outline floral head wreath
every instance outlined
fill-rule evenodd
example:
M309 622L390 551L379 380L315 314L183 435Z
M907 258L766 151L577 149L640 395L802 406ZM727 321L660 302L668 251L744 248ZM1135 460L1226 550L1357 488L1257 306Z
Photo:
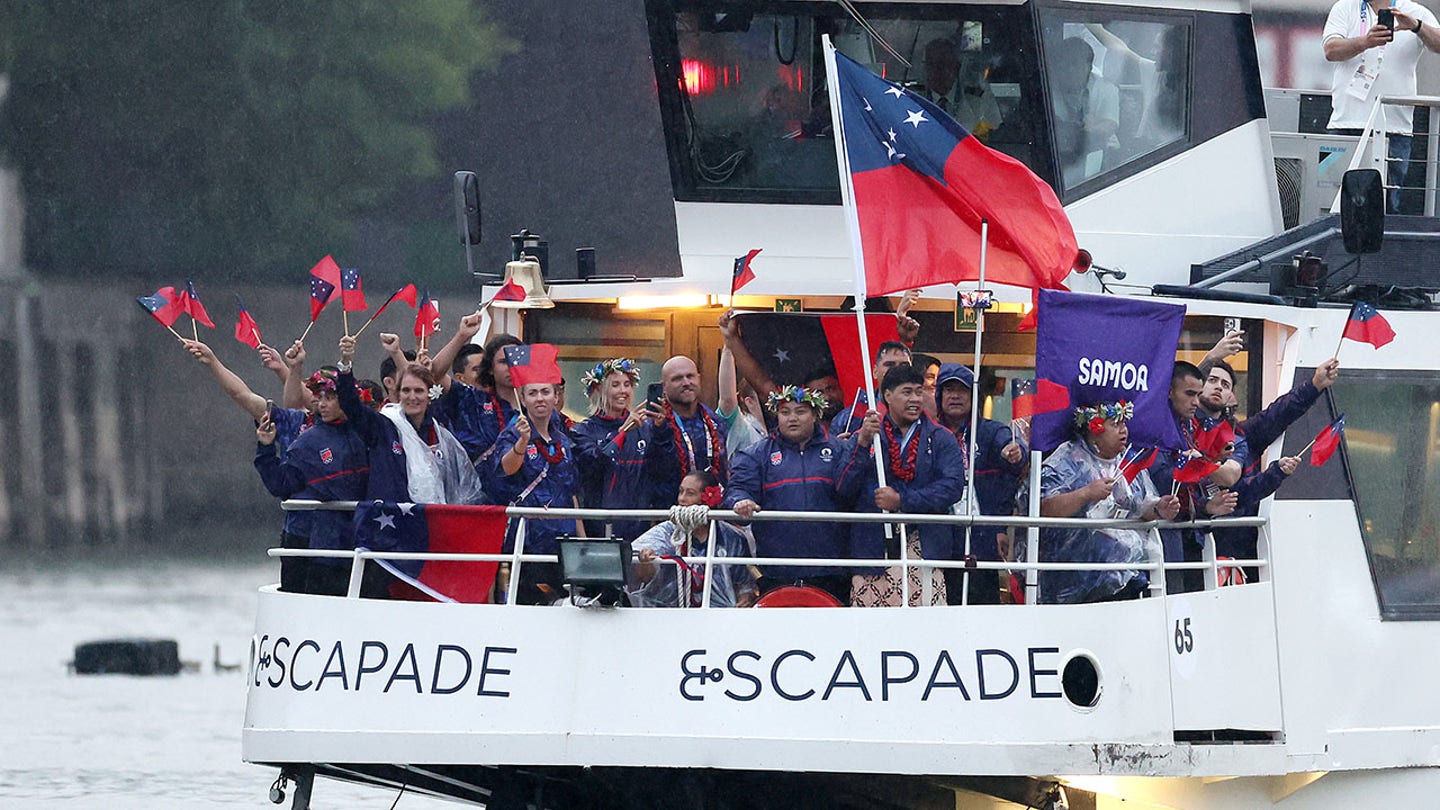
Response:
M633 383L639 384L640 372L635 361L627 358L613 358L599 363L584 374L581 381L588 395L597 387L612 373L621 373L629 377Z
M336 388L337 373L327 369L322 369L315 372L305 381L305 385L312 393L317 395L324 391L335 392Z
M777 412L782 403L789 401L808 405L822 412L828 404L824 396L817 390L791 385L787 385L769 394L767 401L767 408L772 412Z
M1134 403L1123 400L1114 402L1097 404L1076 408L1073 417L1073 423L1076 428L1086 428L1089 433L1097 435L1103 433L1107 422L1119 420L1128 420L1134 417Z

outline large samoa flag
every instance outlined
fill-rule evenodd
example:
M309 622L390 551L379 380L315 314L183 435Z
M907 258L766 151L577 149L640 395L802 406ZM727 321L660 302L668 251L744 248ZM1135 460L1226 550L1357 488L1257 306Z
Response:
M1037 331L1036 377L1067 388L1073 407L1122 400L1135 403L1134 417L1128 422L1130 442L1137 446L1180 449L1186 446L1169 405L1169 390L1177 346L1186 310L1184 306L1140 299L1041 290L1039 298L1039 327ZM1033 448L1048 452L1074 435L1069 426L1073 409L1036 414L1032 424Z
M986 281L1032 288L1057 288L1073 267L1078 245L1070 222L1054 191L1020 162L983 144L930 101L886 80L839 53L835 54L843 133L860 227L868 296L880 295L933 284L979 279L981 221L989 220Z
M476 506L375 502L358 504L356 515L356 545L374 550L401 551L427 551L433 553L500 553L507 526L506 509L500 506ZM395 595L404 598L449 602L486 603L500 563L441 560L425 561L416 574L415 565L389 560L376 561L410 587Z
M751 312L738 315L742 343L777 385L802 385L810 375L826 368L832 368L846 397L851 397L856 390L871 390L865 375L859 348L858 321L853 314L808 314ZM866 314L868 351L872 360L881 343L898 340L896 316L887 314Z

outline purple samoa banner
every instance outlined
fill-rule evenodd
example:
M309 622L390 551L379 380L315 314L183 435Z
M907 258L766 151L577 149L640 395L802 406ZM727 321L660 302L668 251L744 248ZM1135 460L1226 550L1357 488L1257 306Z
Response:
M1075 436L1070 425L1074 407L1124 400L1135 403L1134 417L1128 423L1131 444L1181 449L1185 444L1171 411L1168 397L1176 350L1186 310L1184 306L1130 298L1041 290L1038 307L1036 377L1065 387L1069 392L1072 409L1035 414L1032 424L1033 448L1046 452Z

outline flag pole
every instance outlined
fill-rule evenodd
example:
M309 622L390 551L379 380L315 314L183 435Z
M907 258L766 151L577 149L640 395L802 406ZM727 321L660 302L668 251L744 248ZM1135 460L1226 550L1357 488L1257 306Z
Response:
M312 320L302 334L301 338L298 340L303 343L309 332L316 322L315 320Z
M342 309L342 318L344 333L347 337L351 336L348 324L348 311Z
M865 385L872 386L873 374L865 315L866 288L863 248L843 127L842 104L834 46L829 35L825 34L822 39L827 76L827 87L830 100L833 138L835 146L844 214L851 245L855 275L855 309ZM902 606L909 607L908 560L908 543L903 523L900 528L901 538L900 554L902 565ZM879 487L888 487L885 469L883 448L871 443ZM878 411L878 391L872 391L869 407ZM884 530L887 538L892 537L892 524L887 523Z
M375 319L372 315L362 326L355 334L356 335L352 336L358 338L373 321ZM379 315L378 311L376 314Z
M198 337L198 325L196 320L192 314L192 330L193 338L195 342L199 342Z
M186 340L170 325L165 325L165 328L173 335L183 344ZM198 343L198 336L196 340Z
M971 554L973 521L976 511L974 486L978 437L979 388L985 308L978 305L975 309L976 317L973 374L971 390L971 405L968 458L970 469L966 471L966 501L967 513L972 519L965 527L964 555L967 561ZM981 218L981 241L976 304L985 284L988 241L988 218ZM968 605L968 591L970 571L967 567L962 580L961 605Z
M1342 328L1342 333L1335 353L1332 358L1338 360L1339 353L1343 347L1345 337L1344 333L1353 317L1355 310L1355 304L1352 304L1352 307L1347 316L1344 326Z

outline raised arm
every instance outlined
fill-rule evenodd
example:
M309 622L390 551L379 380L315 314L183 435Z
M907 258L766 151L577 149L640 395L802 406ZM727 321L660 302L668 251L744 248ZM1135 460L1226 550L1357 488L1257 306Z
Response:
M462 318L454 335L433 357L433 368L440 370L447 378L440 384L448 389L449 385L449 373L457 354L461 347L471 342L479 331L483 317L479 310Z
M311 398L304 385L305 377L303 370L306 357L304 346L299 339L284 353L284 362L287 368L282 403L283 407L308 410Z
M251 391L245 383L219 360L208 345L196 340L182 339L184 346L202 365L206 366L221 388L230 398L255 420L259 420L269 411L266 399Z
M340 371L336 380L336 395L341 407L352 427L368 447L380 447L387 437L385 425L389 424L389 420L362 403L357 392L352 368L355 342L354 336L345 336L340 339Z
M766 397L779 388L744 345L741 336L740 326L733 310L728 310L720 317L718 325L733 362L734 370L748 382L760 397ZM725 389L722 382L721 395L721 409L726 411L733 410L724 406ZM724 357L722 353L722 370L724 363Z
M272 371L283 385L288 378L289 374L281 353L269 346L262 343L257 348L257 352L263 366Z

